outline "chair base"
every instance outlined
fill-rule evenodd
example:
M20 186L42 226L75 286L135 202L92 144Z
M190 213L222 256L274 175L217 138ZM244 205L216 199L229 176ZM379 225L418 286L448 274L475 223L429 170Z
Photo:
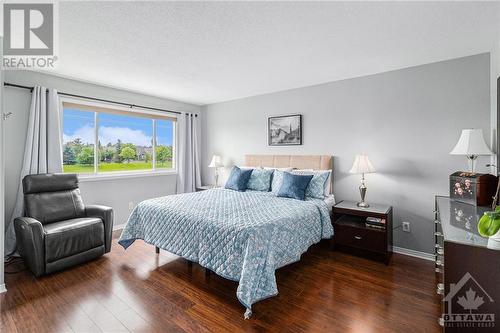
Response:
M69 257L63 258L56 261L50 263L46 263L45 274L50 274L70 267L76 265L95 259L101 256L105 253L105 249L104 245L102 245L91 249L74 255Z

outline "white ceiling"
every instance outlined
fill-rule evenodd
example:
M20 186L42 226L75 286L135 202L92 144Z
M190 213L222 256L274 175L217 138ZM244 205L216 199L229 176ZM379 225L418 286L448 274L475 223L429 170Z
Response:
M60 2L60 51L58 75L198 104L206 104L338 80L490 51L499 30L500 3L464 3L426 2L422 3L340 2L181 2L91 2Z

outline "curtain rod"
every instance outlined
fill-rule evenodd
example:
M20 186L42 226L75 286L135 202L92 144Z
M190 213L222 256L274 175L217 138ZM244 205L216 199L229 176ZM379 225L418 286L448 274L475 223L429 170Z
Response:
M110 100L91 97L61 92L58 92L59 95L64 95L64 96L80 98L115 104L125 106L132 108L136 107L144 109L164 112L178 114L182 114L182 112L174 111L166 109L163 109L145 106L127 103L114 101ZM32 87L4 82L4 86L19 88L23 89L27 89L31 91L34 89ZM193 115L196 117L199 115L195 114Z

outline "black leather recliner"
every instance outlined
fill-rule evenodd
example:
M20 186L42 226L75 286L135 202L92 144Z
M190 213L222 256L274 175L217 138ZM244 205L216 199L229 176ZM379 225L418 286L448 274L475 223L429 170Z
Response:
M14 220L18 251L35 277L61 270L71 266L85 262L98 257L110 251L111 247L113 220L113 208L97 205L85 206L81 198L77 174L42 174L25 176L22 182L24 195L25 217L19 217Z

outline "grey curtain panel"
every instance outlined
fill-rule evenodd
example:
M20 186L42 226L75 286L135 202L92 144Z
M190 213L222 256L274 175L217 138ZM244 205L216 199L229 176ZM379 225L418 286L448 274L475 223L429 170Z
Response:
M22 180L26 175L31 174L53 173L62 172L62 149L60 125L59 100L56 89L49 89L39 86L35 86L32 93L31 107L30 108L27 135L23 163L21 171L15 207L8 222L9 224L6 229L5 250L5 255L12 255L16 250L16 242L14 228L12 221L17 217L23 216L24 211L23 202Z
M179 115L177 120L178 136L177 153L178 151L178 160L177 193L186 193L196 191L196 187L201 185L200 161L199 152L200 139L199 134L199 130L200 126L198 122L198 117L190 113L188 113Z

